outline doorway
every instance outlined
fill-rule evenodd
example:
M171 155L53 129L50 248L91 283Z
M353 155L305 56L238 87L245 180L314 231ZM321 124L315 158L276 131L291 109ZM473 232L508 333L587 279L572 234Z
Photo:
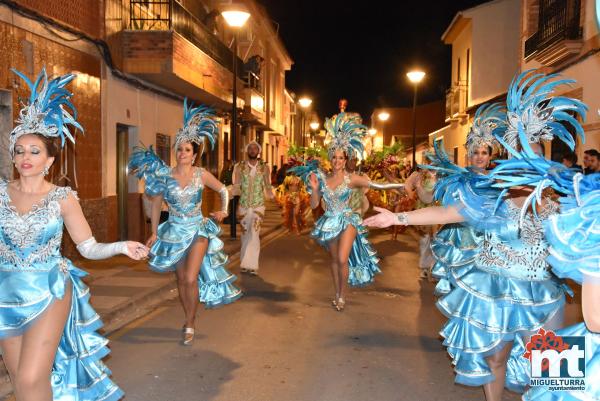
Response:
M0 158L0 179L11 181L13 177L13 168L11 159L9 156L9 141L10 133L12 130L12 95L11 91L0 89L0 151L2 155Z
M118 235L120 240L126 240L131 238L131 235L136 235L136 230L132 231L130 226L136 222L138 208L132 208L131 199L133 194L137 194L137 181L136 177L128 175L128 168L127 166L129 158L134 146L137 142L137 128L121 124L117 124L116 129L116 140L117 144L116 167L118 226Z

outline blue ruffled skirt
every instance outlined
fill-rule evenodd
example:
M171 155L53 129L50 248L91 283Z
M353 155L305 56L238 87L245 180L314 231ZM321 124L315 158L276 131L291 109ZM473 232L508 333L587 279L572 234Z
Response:
M449 293L438 300L437 306L449 319L440 332L448 352L453 359L456 375L455 382L466 385L479 386L495 380L485 358L499 351L519 333L537 330L556 316L562 309L565 303L564 290L561 283L553 278L541 281L520 280L482 270L472 263L451 269L448 276L452 289Z
M231 274L225 267L229 257L222 251L224 245L219 236L221 229L213 220L202 216L182 217L170 215L169 219L158 227L158 238L151 248L150 253L150 266L152 270L161 273L175 271L178 263L186 254L197 238L202 237L207 238L209 242L207 251L201 266L198 278L199 296L200 302L204 303L206 308L212 308L231 303L240 298L242 294L241 290L232 284L236 279L236 275Z
M575 325L571 326L555 331L556 335L565 336L586 336L586 390L569 392L567 391L550 391L548 387L544 386L531 387L523 396L523 400L550 401L600 400L600 333L594 333L589 331L583 322ZM529 360L523 357L526 349L525 345L529 340L529 336L523 337L519 336L516 340L507 365L506 386L514 391L523 392L526 386L530 385L530 378L529 374L531 369Z
M327 212L317 220L311 235L320 245L328 249L328 243L333 240L339 237L344 230L350 225L354 226L357 232L349 257L349 274L348 283L352 286L364 286L373 282L375 274L381 273L378 264L379 260L375 251L370 244L367 238L368 230L363 226L361 217L357 214L352 212L331 214Z
M447 224L442 227L435 236L431 243L430 247L435 260L432 270L432 276L439 280L435 288L435 296L441 296L447 294L452 288L450 280L448 276L451 270L468 265L472 265L475 261L479 248L484 236L476 232L469 226L460 224Z
M36 263L30 271L11 265L0 265L0 339L21 335L44 313L54 300L63 298L69 283L71 284L72 298L71 307L56 355L50 380L55 401L114 401L123 397L123 393L110 379L111 372L100 360L110 352L107 346L108 340L101 336L96 332L102 325L100 318L89 303L89 290L81 279L87 273L75 267L66 259L56 256L43 263Z

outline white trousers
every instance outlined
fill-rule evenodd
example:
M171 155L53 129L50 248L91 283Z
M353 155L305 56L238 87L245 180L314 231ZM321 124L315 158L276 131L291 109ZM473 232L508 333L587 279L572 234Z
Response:
M241 255L240 268L257 271L259 267L260 241L260 231L266 207L262 206L261 207L249 208L240 207L239 212L241 220L240 224L242 228L241 245Z

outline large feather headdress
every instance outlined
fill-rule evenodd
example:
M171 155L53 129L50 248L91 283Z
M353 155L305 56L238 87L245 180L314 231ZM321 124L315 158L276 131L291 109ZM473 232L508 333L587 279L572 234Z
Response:
M367 133L367 126L360 124L360 117L354 113L346 113L342 112L326 120L324 125L330 140L328 150L328 155L330 159L337 150L341 150L347 153L349 160L363 154L364 146L362 142Z
M538 143L544 140L551 140L555 137L564 142L573 150L575 146L575 141L565 125L567 123L573 127L577 136L584 140L584 133L583 128L576 117L580 116L585 119L587 107L584 103L578 100L561 96L552 96L554 89L558 86L576 82L570 79L561 79L555 80L559 74L546 75L528 70L516 76L511 83L507 96L507 127L503 137L497 139L505 146L510 147L509 151L517 149L519 144L525 153L533 155L529 143Z
M14 148L18 138L27 134L38 134L48 137L61 139L61 146L64 146L66 138L75 144L74 134L69 131L69 125L82 131L82 126L76 121L77 115L76 110L70 100L73 94L65 88L76 76L72 74L61 75L49 81L45 68L43 67L34 84L28 77L16 70L12 69L15 74L25 81L31 93L27 103L21 110L15 126L10 135L9 144L10 154L14 155Z
M476 112L473 123L468 133L465 145L469 156L482 146L494 148L497 143L494 133L505 129L506 125L506 110L505 106L499 103L485 104L479 107Z
M204 151L204 142L207 138L213 150L216 140L216 133L218 129L217 121L217 117L213 109L207 106L203 105L194 108L191 103L188 107L187 97L184 101L184 110L183 127L176 133L175 147L179 146L179 144L187 142L191 143L195 143L202 146L200 153Z

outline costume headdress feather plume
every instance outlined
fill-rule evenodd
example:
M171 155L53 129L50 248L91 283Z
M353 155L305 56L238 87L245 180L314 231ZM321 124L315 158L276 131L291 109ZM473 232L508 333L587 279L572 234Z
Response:
M353 113L351 114L342 112L328 119L327 118L324 125L330 140L328 151L329 158L332 157L336 150L341 150L347 153L349 160L363 154L364 146L362 142L367 133L367 127L359 122L361 118Z
M72 93L65 88L76 76L75 74L66 74L49 80L44 67L34 83L22 73L14 69L11 70L24 81L31 92L28 101L21 110L16 125L10 135L10 152L14 155L14 148L18 138L27 134L39 134L47 137L60 138L63 147L67 139L74 143L75 139L68 126L84 131L82 127L76 120L77 116L75 107L71 102Z
M203 146L206 138L213 149L216 141L216 133L218 129L217 121L217 117L213 109L207 106L203 105L194 108L192 104L188 105L187 97L184 101L184 111L183 126L176 134L175 146L185 142L195 143Z

